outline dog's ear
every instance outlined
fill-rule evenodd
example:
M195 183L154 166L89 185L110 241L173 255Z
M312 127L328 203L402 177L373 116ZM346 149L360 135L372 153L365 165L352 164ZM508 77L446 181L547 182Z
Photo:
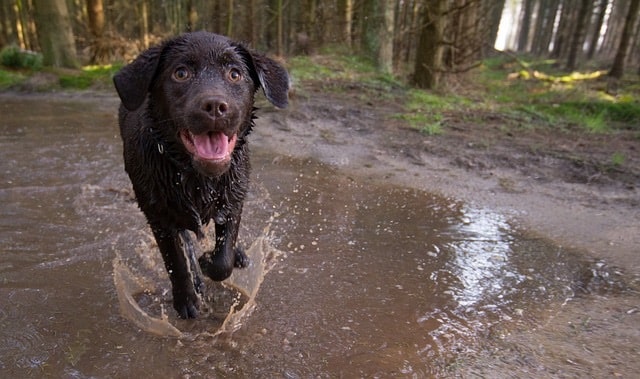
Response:
M256 88L261 87L266 97L271 103L280 108L286 108L288 104L288 94L290 82L287 71L279 64L275 61L263 55L250 51L239 44L237 48L240 53L245 59L252 79L256 85Z
M113 79L116 90L125 108L130 111L133 111L141 106L146 97L157 68L161 51L161 47L154 47L143 52L137 58L114 75Z

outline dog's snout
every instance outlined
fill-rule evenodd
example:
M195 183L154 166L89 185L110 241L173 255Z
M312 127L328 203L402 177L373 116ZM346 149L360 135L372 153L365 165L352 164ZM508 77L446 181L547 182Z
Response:
M223 100L219 98L213 97L208 97L202 101L201 105L201 109L211 117L220 117L224 116L227 112L229 108L229 104Z

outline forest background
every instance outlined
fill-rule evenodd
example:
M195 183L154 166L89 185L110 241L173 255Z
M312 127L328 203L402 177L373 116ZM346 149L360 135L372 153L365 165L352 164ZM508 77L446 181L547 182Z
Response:
M502 49L553 59L556 66L570 72L593 63L599 68L606 68L610 76L620 79L629 64L637 73L640 68L640 28L637 23L640 0L323 0L221 0L217 1L203 0L2 0L0 8L0 47L14 46L23 50L43 53L43 66L71 67L129 61L139 52L162 39L185 31L207 29L248 43L253 47L282 57L309 54L329 50L354 53L371 61L380 72L391 74L419 87L436 88L446 78L467 72L495 53L494 47L499 36ZM3 59L4 66L12 66L8 59Z
M396 116L427 135L441 134L449 120L465 117L471 112L497 112L506 125L534 125L562 129L576 124L591 132L631 130L640 141L640 0L264 0L1 0L0 8L0 89L36 91L64 88L111 88L111 76L121 67L148 47L181 32L203 29L227 35L281 59L291 72L297 91L309 83L327 90L359 88L359 98L385 95L404 108ZM618 163L625 161L622 153L611 159Z

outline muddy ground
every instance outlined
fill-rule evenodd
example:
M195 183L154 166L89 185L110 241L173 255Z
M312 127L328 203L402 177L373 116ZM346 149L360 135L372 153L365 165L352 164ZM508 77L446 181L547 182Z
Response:
M311 157L336 167L347 175L369 178L374 181L388 181L462 200L479 207L487 207L504 214L527 232L551 239L563 246L577 249L611 269L602 271L621 273L628 287L622 290L596 285L587 287L558 311L546 316L541 323L497 331L486 337L488 342L472 354L462 355L451 366L452 377L635 377L640 369L640 261L638 257L640 241L640 136L637 130L622 130L608 134L591 134L578 127L548 128L530 128L496 113L466 115L464 110L445 114L443 134L428 136L410 127L396 116L403 111L402 106L384 91L350 85L328 87L318 84L295 90L288 110L275 110L262 100L256 129L250 140L254 149L271 149L298 157ZM612 163L613 154L624 155L624 162ZM605 279L596 275L584 281ZM109 96L100 90L99 97Z
M608 134L589 133L577 126L529 128L497 113L477 114L467 118L464 110L446 114L442 135L427 136L408 126L396 116L403 106L389 99L383 91L376 93L369 88L365 97L358 86L326 87L315 85L295 93L290 109L285 111L261 110L254 138L257 145L264 141L279 141L281 145L268 148L282 149L295 156L309 156L338 167L349 175L396 183L460 199L477 206L490 208L506 215L528 232L552 239L561 246L579 249L611 272L622 274L628 287L621 291L597 285L585 289L557 313L550 314L538 326L525 325L519 330L507 330L488 337L491 343L470 356L463 356L450 368L457 377L634 377L640 368L640 297L638 292L640 231L640 136L637 130L622 130ZM607 282L596 274L585 281ZM623 162L613 163L614 154L625 156Z

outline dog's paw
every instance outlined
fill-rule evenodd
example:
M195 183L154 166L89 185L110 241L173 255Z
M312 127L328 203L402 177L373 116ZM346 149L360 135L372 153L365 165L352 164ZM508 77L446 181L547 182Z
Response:
M249 258L244 251L244 249L237 247L234 251L235 256L235 260L234 267L239 268L244 268L248 267L250 263L250 259Z
M215 255L211 255L210 253L206 253L199 258L199 264L202 272L211 279L215 281L222 281L228 278L231 274L233 270L233 267L230 261L226 261L218 259L216 259Z
M195 292L190 293L186 293L179 291L173 291L173 304L174 308L177 312L179 317L183 319L194 318L198 318L199 308L199 298Z

